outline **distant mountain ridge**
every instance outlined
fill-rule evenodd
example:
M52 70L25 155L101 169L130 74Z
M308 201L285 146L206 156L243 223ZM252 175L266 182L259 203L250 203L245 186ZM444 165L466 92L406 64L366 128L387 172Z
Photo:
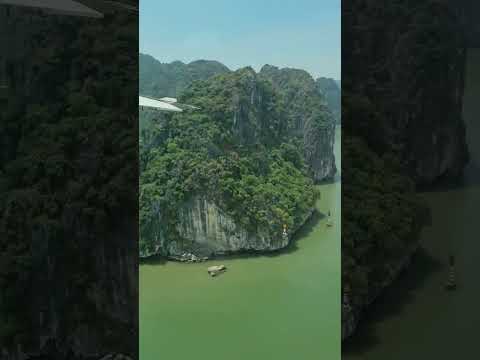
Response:
M155 97L176 97L188 86L193 82L197 80L205 80L214 75L231 72L229 68L217 61L207 60L197 60L186 64L180 61L175 61L171 63L162 63L150 55L139 53L139 88L140 94Z
M214 60L196 60L189 63L185 63L177 60L170 63L162 63L151 55L139 53L139 89L141 95L156 97L179 97L181 92L186 89L189 85L198 80L205 80L215 75L232 72L226 65ZM323 96L334 117L336 123L340 123L340 105L341 101L340 80L335 80L331 78L321 77L315 80L317 89ZM310 78L311 76L307 71L299 69L289 68L283 68L282 71L287 71L291 74L296 74L302 78ZM266 65L261 69L267 69L270 65Z

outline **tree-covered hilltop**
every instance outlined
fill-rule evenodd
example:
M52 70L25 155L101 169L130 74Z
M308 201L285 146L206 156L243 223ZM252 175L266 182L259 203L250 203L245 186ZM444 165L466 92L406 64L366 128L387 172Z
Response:
M340 82L336 80L329 78L321 77L316 80L316 85L318 90L324 96L337 124L341 123L341 93Z
M332 122L332 115L327 105L326 98L318 93L314 79L307 71L293 68L280 68L270 65L264 65L260 71L260 75L271 82L276 90L281 92L286 102L288 115L292 120L295 126L295 130L301 133L303 123L309 121L315 122L322 126L331 126Z
M180 61L176 61L171 63L161 63L150 55L139 53L139 91L141 95L156 97L177 97L181 92L195 80L203 80L217 74L226 73L230 71L226 66L216 61L202 60L193 61L187 64Z
M174 255L186 251L211 254L221 250L217 248L209 248L210 232L206 231L206 245L194 244L195 239L188 238L188 229L194 218L187 221L180 215L193 209L181 210L200 196L213 212L218 207L223 219L210 221L224 225L229 229L216 229L215 237L227 237L225 252L238 250L257 249L267 250L286 246L282 234L282 227L285 223L292 232L302 224L311 212L318 196L304 160L304 151L301 139L292 135L295 125L286 110L286 99L281 93L275 90L270 82L259 76L249 67L234 72L218 75L207 80L194 82L180 97L181 102L197 106L198 110L167 116L142 135L141 151L140 208L141 255L157 252L167 255ZM202 221L197 227L208 227L208 221ZM228 246L237 241L239 246L233 248ZM208 217L205 211L198 216Z
M342 284L351 290L351 305L360 306L380 292L385 285L392 281L411 254L418 246L418 234L426 219L428 212L425 206L416 195L414 181L408 176L397 152L385 146L380 148L370 143L356 127L363 127L376 124L381 121L381 115L375 110L375 106L364 97L346 96L342 112L349 125L353 125L353 119L357 125L344 127L342 135L342 162L349 165L342 172Z
M333 149L335 121L324 97L318 90L314 80L309 73L303 70L290 68L280 68L270 65L264 65L260 72L261 76L271 82L273 86L282 96L285 106L285 115L292 126L292 135L300 138L303 144L305 161L315 181L330 179L335 175L336 171Z
M352 308L342 308L342 339L351 335L355 329L365 306L370 304L382 291L396 279L398 275L408 264L412 255L419 246L418 240L421 229L429 221L429 210L425 203L418 197L414 179L410 176L402 159L402 149L393 147L386 143L382 123L383 117L374 104L365 97L345 94L342 109L343 122L342 137L342 163L349 165L342 168L342 288L349 293L348 304Z

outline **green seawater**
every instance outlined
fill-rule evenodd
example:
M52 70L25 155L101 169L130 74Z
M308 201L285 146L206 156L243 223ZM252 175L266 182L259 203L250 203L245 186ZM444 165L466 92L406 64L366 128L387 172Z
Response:
M340 246L340 203L341 185L339 179L332 183L319 185L321 197L316 206L318 211L298 234L291 247L282 252L266 255L230 258L195 264L186 264L168 261L143 263L140 267L139 329L140 360L191 360L266 360L331 360L340 359L340 279L341 269ZM216 264L226 264L227 272L214 278L207 275L207 267ZM340 130L337 130L335 147L336 165L340 170ZM326 227L327 214L330 209L333 222L333 227Z
M421 238L422 248L414 258L411 266L385 293L368 311L356 334L345 344L342 359L349 360L380 360L429 359L442 360L479 358L478 352L480 315L478 308L480 301L480 284L478 274L480 259L480 226L479 215L480 193L480 124L480 49L470 49L468 53L463 114L471 160L465 171L465 180L462 185L428 192L421 194L432 210L432 225L425 228ZM448 275L448 257L451 253L455 256L458 289L448 293L444 288Z

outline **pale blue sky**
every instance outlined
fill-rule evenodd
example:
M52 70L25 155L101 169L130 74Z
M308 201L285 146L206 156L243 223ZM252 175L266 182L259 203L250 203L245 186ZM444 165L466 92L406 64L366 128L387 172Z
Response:
M175 1L141 0L140 5L140 52L152 55L163 63L178 60L188 62L199 59L216 60L221 62L232 69L250 65L257 70L266 63L281 67L292 67L305 69L315 77L322 76L340 79L341 71L341 0L187 0Z

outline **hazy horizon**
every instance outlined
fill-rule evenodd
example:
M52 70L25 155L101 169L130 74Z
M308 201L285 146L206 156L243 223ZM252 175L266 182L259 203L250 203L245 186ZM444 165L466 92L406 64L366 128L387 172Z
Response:
M207 3L186 0L170 8L153 0L145 0L140 3L140 52L152 56L164 64L176 61L187 63L200 59L218 61L232 70L248 66L258 71L264 64L305 70L315 78L324 77L341 80L341 0L286 0L280 4L272 0L256 1L211 0Z

